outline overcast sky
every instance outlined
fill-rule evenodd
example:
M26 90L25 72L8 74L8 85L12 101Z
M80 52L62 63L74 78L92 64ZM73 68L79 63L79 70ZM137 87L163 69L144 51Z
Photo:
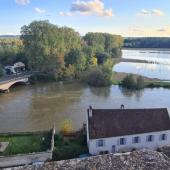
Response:
M19 34L21 26L28 25L31 21L36 20L48 20L52 23L61 26L67 26L72 27L82 34L82 35L88 32L106 32L116 34L120 34L124 36L170 36L170 0L0 0L0 35L7 34Z

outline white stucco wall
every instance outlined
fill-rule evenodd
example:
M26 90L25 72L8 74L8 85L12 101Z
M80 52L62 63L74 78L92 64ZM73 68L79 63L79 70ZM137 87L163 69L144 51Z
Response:
M112 150L112 146L115 145L116 147L116 152L126 151L130 151L134 148L137 149L141 149L145 148L155 150L160 146L162 146L170 144L170 130L167 131L157 132L141 134L132 135L116 137L108 138L101 138L105 141L103 147L98 147L96 141L100 139L91 140L91 139L88 140L89 152L90 153L93 155L95 155L99 154L100 151L109 151L111 154ZM133 143L133 137L136 137L134 136L139 136L140 138L140 142L136 144ZM120 145L119 142L120 138L122 138L122 137L126 138L126 145ZM150 135L154 135L154 139L152 142L148 142L147 140L147 136ZM167 134L167 137L165 141L160 140L160 135L162 134Z

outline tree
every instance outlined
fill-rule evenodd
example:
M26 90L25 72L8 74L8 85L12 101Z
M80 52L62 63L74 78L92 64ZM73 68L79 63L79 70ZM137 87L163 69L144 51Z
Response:
M145 84L144 80L142 76L138 76L136 80L136 87L139 89L143 89L145 85Z
M66 66L70 65L74 65L76 69L77 74L79 74L79 72L84 71L86 67L86 59L81 50L79 49L71 49L71 51L66 55L65 60Z
M130 89L136 89L136 83L134 78L133 75L130 74L128 75L124 78L122 82L122 86L127 88Z
M3 69L1 65L0 66L0 77L4 76L3 75Z
M93 67L86 71L82 77L82 80L86 83L91 86L98 87L102 87L107 86L111 84L111 79L112 75L110 71L110 69L108 69L104 66L99 66L97 67Z
M3 65L12 65L16 62L20 61L25 63L26 65L27 63L27 59L26 61L25 55L23 49L23 45L21 40L17 39L0 39L0 63Z
M21 38L23 41L24 47L28 60L28 64L31 70L33 70L43 72L55 72L62 67L64 67L64 56L68 53L69 53L71 49L76 48L80 48L81 46L81 39L79 34L72 29L71 28L63 27L59 28L58 26L51 24L47 21L34 21L27 26L23 26L21 29Z
M107 59L110 58L109 54L104 52L100 53L96 53L96 57L98 61L98 64L104 64Z
M84 41L86 45L92 48L95 53L106 53L110 56L115 58L116 57L120 57L120 50L123 45L123 39L122 37L118 35L114 35L106 33L87 33L83 38ZM117 48L117 52L116 50Z
M60 130L63 135L68 135L73 132L73 130L72 121L68 119L64 121L63 121L61 125L61 130Z
M128 75L124 78L122 82L122 86L127 88L130 89L141 89L145 87L144 80L141 76L140 76L136 78L134 78L134 76L130 74L131 75Z

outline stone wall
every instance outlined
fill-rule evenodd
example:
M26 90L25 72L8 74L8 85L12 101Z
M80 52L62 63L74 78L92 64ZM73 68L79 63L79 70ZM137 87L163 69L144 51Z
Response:
M75 159L56 162L54 162L46 163L41 165L27 166L13 168L7 169L10 170L170 170L170 159L162 153L154 151L146 150L143 150L139 151L135 151L131 153L122 154L118 154L112 155L114 154L103 155L92 157L80 159Z

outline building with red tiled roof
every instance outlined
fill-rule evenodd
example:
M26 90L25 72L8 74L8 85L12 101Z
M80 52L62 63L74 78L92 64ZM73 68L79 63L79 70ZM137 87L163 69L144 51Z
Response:
M87 111L87 141L89 149L89 153L95 155L103 153L110 153L130 151L136 149L141 149L146 148L156 150L158 147L170 144L170 118L168 112L166 108L142 109L125 109L122 104L121 109L93 109L91 105Z

